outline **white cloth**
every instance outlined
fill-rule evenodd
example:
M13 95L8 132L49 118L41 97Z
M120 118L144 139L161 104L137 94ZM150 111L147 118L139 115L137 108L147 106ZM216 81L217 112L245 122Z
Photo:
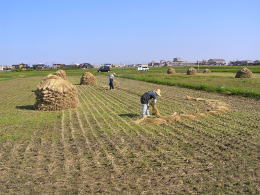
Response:
M108 83L110 83L110 81L114 79L114 75L112 74L111 73L108 77Z

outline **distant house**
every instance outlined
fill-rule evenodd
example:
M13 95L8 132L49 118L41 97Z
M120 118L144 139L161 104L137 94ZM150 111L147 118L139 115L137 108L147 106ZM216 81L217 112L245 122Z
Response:
M102 65L103 66L107 66L112 67L113 65L114 64L107 63Z
M161 60L160 62L160 66L168 66L168 64L166 60Z
M0 66L0 69L4 71L10 71L15 68L11 65L2 65L4 66Z
M0 66L0 71L3 71L4 70L4 66Z
M148 66L159 67L161 66L161 64L157 62L151 61L153 62L148 63Z
M64 67L66 65L64 64L53 64L53 68L55 69Z
M207 63L209 64L207 65L226 65L226 63L224 59L209 59Z
M114 68L118 68L123 66L120 64L113 64L112 67Z
M80 64L68 64L70 65L66 65L63 67L68 68L75 69L80 68Z
M82 63L79 65L81 69L85 69L94 68L94 66L89 63Z
M173 62L182 62L184 61L180 58L175 58L174 57Z
M198 64L201 65L207 65L207 60L203 60L201 61L197 61L197 66Z
M39 70L48 68L48 66L44 64L36 64L32 65L33 69L35 69Z
M20 63L22 64L12 65L13 69L26 69L30 68L28 64Z
M239 60L235 61L232 61L231 60L230 65L246 65L254 63L253 61L249 60Z

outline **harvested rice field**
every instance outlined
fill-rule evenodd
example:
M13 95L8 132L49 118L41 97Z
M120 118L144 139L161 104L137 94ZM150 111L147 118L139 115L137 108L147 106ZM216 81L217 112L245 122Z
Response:
M75 84L79 94L79 107L74 109L61 111L42 111L34 110L35 96L33 92L43 77L20 78L0 82L0 184L1 194L24 194L41 193L74 194L102 193L111 194L184 194L208 193L213 194L256 194L260 193L259 184L259 155L260 105L259 100L240 97L222 95L200 91L125 79L118 79L121 87L114 90L108 90L106 77L97 77L97 86L79 85L80 76L72 76L67 78ZM160 87L162 96L159 100L157 106L162 116L167 116L176 112L181 114L207 112L210 107L203 101L195 101L187 97L217 100L225 103L230 108L224 112L215 113L202 117L190 118L157 125L153 124L138 124L134 122L140 118L140 95L145 92Z

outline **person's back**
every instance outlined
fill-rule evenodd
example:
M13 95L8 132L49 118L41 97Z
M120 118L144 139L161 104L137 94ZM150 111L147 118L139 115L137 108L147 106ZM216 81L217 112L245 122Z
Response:
M110 89L114 89L113 81L114 79L114 74L110 74L108 77L108 78Z
M141 97L140 99L141 103L141 113L143 117L146 117L150 115L149 110L149 101L152 100L153 100L154 104L158 103L157 102L157 96L161 96L160 91L160 89L155 89L157 90L145 92Z
M152 99L156 100L157 99L157 95L155 91L147 91L149 92L145 92L141 97L141 103L144 104L148 104L149 100Z

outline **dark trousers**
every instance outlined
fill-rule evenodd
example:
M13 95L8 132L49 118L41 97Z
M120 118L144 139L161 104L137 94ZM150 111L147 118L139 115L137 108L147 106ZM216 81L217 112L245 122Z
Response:
M113 81L111 82L109 82L109 84L110 90L115 88L114 87Z

